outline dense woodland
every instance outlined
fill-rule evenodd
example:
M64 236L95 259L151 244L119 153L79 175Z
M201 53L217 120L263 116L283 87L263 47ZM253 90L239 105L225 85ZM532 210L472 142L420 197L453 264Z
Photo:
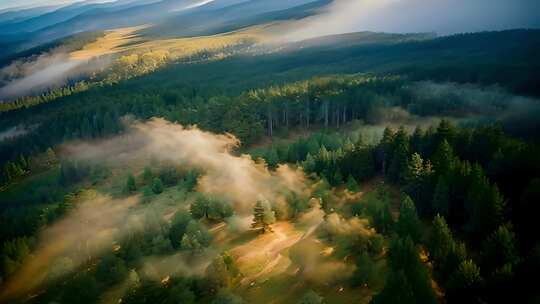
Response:
M417 127L411 135L402 128L395 130L387 127L379 144L373 145L364 144L360 138L354 144L349 138L339 141L326 138L323 134L314 136L298 145L275 146L263 153L269 164L300 160L305 170L316 173L333 186L344 185L350 189L382 173L388 182L399 187L403 193L399 219L394 223L387 206L371 212L373 223L378 231L397 234L390 248L390 272L384 291L373 299L375 303L393 303L407 299L406 303L426 303L434 301L426 275L414 248L415 244L423 244L429 252L437 282L446 289L447 302L488 302L511 301L519 294L523 302L531 301L537 293L527 280L538 268L538 240L533 223L537 208L540 168L539 147L507 136L498 127L459 128L444 120L438 125L424 130ZM431 223L428 233L421 227ZM402 288L410 285L411 291Z
M488 100L480 104L458 95L417 95L418 84L422 81L469 83L480 86L497 85L504 93L540 97L538 77L534 75L539 63L534 51L540 48L538 31L512 31L497 33L469 34L389 46L374 45L339 49L299 50L286 55L274 54L262 56L241 55L209 63L184 63L170 66L141 77L72 91L36 104L0 113L0 128L23 125L29 133L0 142L2 168L0 200L1 283L9 281L36 249L39 232L74 210L81 198L94 195L92 189L112 180L116 182L115 198L141 194L141 204L155 204L165 192L174 191L176 200L191 201L188 210L177 210L168 222L156 215L145 218L145 228L122 239L117 251L89 258L76 270L68 257L51 265L49 284L27 302L96 303L105 288L128 281L121 303L244 303L231 289L241 278L235 259L225 251L212 261L204 276L171 277L165 282L156 282L135 271L146 257L180 253L194 259L204 254L213 241L208 225L225 221L235 214L230 202L196 192L198 172L156 163L147 164L142 172L123 172L119 180L108 165L65 160L55 152L60 144L72 140L97 140L124 133L125 120L158 117L218 133L231 132L243 142L242 151L263 159L272 171L284 162L302 168L317 187L314 193L327 220L336 211L335 192L343 189L356 194L372 182L376 188L356 202L338 210L346 219L367 218L376 232L368 237L356 235L332 235L332 230L324 225L317 229L319 237L336 248L337 254L351 261L354 272L343 285L371 290L372 303L463 303L485 303L508 302L533 303L540 300L532 276L540 270L540 241L535 224L540 196L540 154L534 108L519 121L491 120L483 116L489 107L494 115L508 110L511 106ZM289 196L286 214L267 201L254 202L252 228L270 232L275 221L295 221L311 208L308 197ZM322 303L322 296L312 291L303 295L301 303ZM368 140L363 130L375 126L382 130L376 141ZM408 124L435 117L414 129L385 125ZM290 258L297 263L303 262L300 254L291 249ZM499 60L511 53L515 61Z

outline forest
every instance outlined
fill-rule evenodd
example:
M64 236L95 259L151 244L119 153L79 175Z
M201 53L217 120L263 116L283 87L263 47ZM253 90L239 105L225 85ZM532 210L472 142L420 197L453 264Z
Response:
M532 278L540 271L540 238L534 221L540 211L540 80L539 75L540 29L520 29L457 34L438 37L427 34L352 33L280 45L258 45L255 39L212 37L215 47L194 50L184 57L158 48L106 56L112 62L86 78L79 75L43 92L0 101L0 303L202 303L223 304L260 303L539 303L540 295ZM1 59L2 69L15 60L34 59L51 53L79 51L112 33L105 31L91 31L51 42ZM266 19L304 18L307 13L292 11L263 15Z

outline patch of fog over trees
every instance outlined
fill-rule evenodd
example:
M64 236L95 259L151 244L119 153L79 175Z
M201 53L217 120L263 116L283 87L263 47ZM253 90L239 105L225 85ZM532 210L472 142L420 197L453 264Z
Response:
M0 70L0 100L11 100L19 97L37 95L47 91L74 84L79 80L88 78L105 70L111 62L111 58L107 57L87 59L79 59L71 58L69 51L61 47L44 53L24 59L20 59L13 62Z

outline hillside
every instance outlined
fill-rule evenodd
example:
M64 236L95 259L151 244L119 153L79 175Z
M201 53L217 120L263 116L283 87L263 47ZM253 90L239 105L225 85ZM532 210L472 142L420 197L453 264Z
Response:
M244 0L85 0L74 2L21 0L20 9L0 1L0 280L0 303L29 304L190 304L195 303L224 304L273 303L279 304L400 303L536 303L540 298L533 276L540 271L540 236L534 233L540 195L540 35L533 0L503 1L491 0L457 3L450 1Z

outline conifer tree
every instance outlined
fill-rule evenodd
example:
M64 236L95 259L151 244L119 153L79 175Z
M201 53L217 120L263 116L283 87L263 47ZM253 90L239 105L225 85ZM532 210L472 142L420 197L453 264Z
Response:
M132 192L136 191L136 184L134 176L130 173L129 173L127 177L126 186L127 193L128 192Z
M506 203L499 191L498 187L495 185L486 185L487 189L479 189L483 195L479 196L479 201L475 201L473 217L473 227L478 238L484 237L488 235L504 222L504 215Z
M482 261L481 262L482 267L491 272L507 264L514 265L519 261L519 257L517 249L516 238L511 225L507 224L499 226L484 242L481 255Z
M424 168L424 162L421 156L417 153L413 153L408 161L406 170L404 174L404 190L411 198L417 202L421 199L422 186L423 182Z
M278 165L279 161L279 158L275 147L273 146L272 146L267 153L265 157L267 163L270 168L274 168Z
M402 126L396 134L394 140L393 144L392 155L388 170L388 175L393 182L399 183L403 183L405 179L405 173L407 169L409 154L409 140L405 130Z
M57 163L58 160L56 154L53 149L49 147L46 151L45 153L46 157L46 164L50 166L51 165Z
M469 176L469 183L465 200L465 209L468 213L472 223L472 226L476 226L475 219L478 214L481 205L488 187L490 186L484 174L482 167L477 163L472 166L471 172Z
M154 177L151 188L153 193L155 194L159 194L163 192L164 188L163 184L160 178L158 177L156 177L155 179Z
M193 218L198 219L204 218L208 219L209 218L209 214L210 202L207 198L201 195L190 205L190 211L193 217Z
M382 173L386 173L390 164L393 154L393 150L394 136L395 136L394 132L391 128L387 127L386 127L383 133L383 136L380 142L379 146L381 150L382 156Z
M275 212L272 210L269 202L265 200L261 201L258 201L255 206L253 212L254 217L253 219L252 228L259 229L264 233L267 231L272 231L270 225L275 223Z
M437 139L437 143L439 144L443 142L444 141L454 144L454 141L456 136L456 132L455 127L449 120L443 119L439 124L436 131Z
M444 217L437 215L433 221L433 226L429 244L429 248L431 256L435 262L435 266L441 266L444 264L454 245L454 242L452 234L444 218Z
M455 164L456 158L453 150L449 143L444 138L432 158L435 171L437 175L443 175L448 174Z
M414 304L418 303L415 298L412 288L405 274L401 269L397 271L390 271L387 277L384 289L378 294L373 298L371 303L376 304L388 304L397 303L410 304Z
M302 166L306 172L313 172L316 168L316 163L314 158L308 151L308 153L305 160L302 164Z
M405 237L409 236L416 243L420 242L421 236L421 223L418 217L414 202L412 201L410 197L406 195L401 203L400 210L400 214L399 219L397 223L397 232L401 237Z
M443 216L448 217L449 213L450 197L449 187L447 179L444 175L440 175L435 190L432 203L433 211L437 214L439 214Z
M358 184L355 178L351 175L350 174L347 180L347 189L352 192L358 192L360 189Z
M461 263L452 275L447 286L447 293L446 295L447 301L454 303L481 303L480 294L483 282L480 272L480 268L471 260L466 260Z
M145 184L150 184L152 181L152 171L150 167L145 167L143 174L143 180Z
M392 241L390 248L389 265L392 271L402 271L411 287L413 299L415 300L415 303L436 303L435 295L431 286L431 281L426 266L421 261L416 247L413 241L409 236L405 238L397 238Z

